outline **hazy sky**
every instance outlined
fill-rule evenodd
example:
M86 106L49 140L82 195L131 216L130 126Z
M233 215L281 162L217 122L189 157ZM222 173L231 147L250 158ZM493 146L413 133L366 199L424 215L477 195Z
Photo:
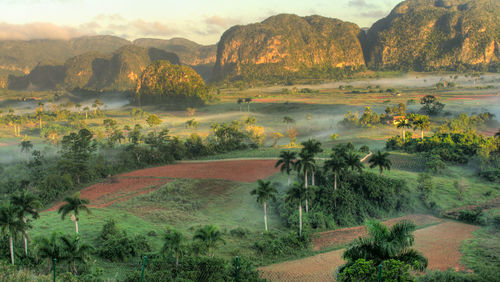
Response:
M119 1L101 0L0 0L0 39L66 38L89 34L110 34L132 39L143 37L165 38L178 37L185 37L203 44L212 44L217 42L225 29L236 24L246 24L261 21L269 16L281 13L293 13L303 16L315 14L357 23L361 27L369 27L377 20L387 15L400 0L239 0L123 0Z

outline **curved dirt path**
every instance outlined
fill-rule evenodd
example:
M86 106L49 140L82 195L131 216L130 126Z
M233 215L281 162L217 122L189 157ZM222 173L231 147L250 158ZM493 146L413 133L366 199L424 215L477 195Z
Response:
M415 243L414 248L420 251L428 258L429 264L428 269L434 269L445 270L449 268L453 268L457 270L463 270L464 268L460 263L460 246L464 240L472 238L472 232L479 228L477 226L451 221L445 221L439 224L424 228L415 231ZM270 281L334 281L334 273L335 269L344 263L342 256L344 249L333 251L298 260L271 265L259 268L261 277Z
M254 182L260 179L264 179L280 171L274 167L276 160L272 159L254 159L250 160L233 160L190 162L186 162L157 167L138 170L131 172L118 175L104 180L100 183L95 184L80 191L81 198L90 199L90 207L104 208L114 203L124 201L142 194L151 192L168 182L176 178L209 179L220 179L241 182ZM52 211L58 209L63 203L58 203L45 211Z

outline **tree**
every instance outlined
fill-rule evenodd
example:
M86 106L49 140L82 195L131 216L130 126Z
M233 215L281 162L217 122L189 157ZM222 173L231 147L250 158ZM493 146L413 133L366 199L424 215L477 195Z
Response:
M290 124L294 124L295 122L295 120L289 116L285 116L284 118L283 116L283 121L287 126L287 130L291 129L290 128Z
M88 118L88 111L90 110L88 106L85 106L83 109L83 110L85 113L85 120L89 119Z
M327 170L331 170L334 175L334 190L338 189L337 188L337 182L339 174L346 168L346 163L344 159L344 158L335 153L330 154L330 159L327 160L324 165L324 169Z
M340 268L342 270L346 267L353 265L358 259L373 260L376 266L386 260L393 259L401 261L412 266L414 269L422 271L426 269L428 263L426 258L419 252L410 248L414 242L414 237L413 233L416 229L416 225L409 221L401 221L395 224L389 229L381 223L376 221L369 221L366 225L369 237L361 237L352 242L350 246L343 252L343 258L348 262Z
M15 194L11 196L11 203L18 207L19 213L24 224L27 224L27 215L30 215L34 219L39 218L39 213L37 209L40 208L41 204L35 196L26 191L22 191L22 192ZM28 256L28 245L27 236L23 235L25 255Z
M359 156L354 152L351 151L347 152L344 158L345 160L346 166L352 170L352 171L357 170L360 172L362 171L363 165L360 161Z
M282 133L278 132L273 132L269 134L271 135L269 136L273 139L273 143L272 147L277 148L278 148L278 143L279 139L283 138L285 136Z
M186 122L186 128L191 128L189 129L193 130L199 126L199 122L194 119L192 119L187 121Z
M82 181L82 176L87 177L90 175L90 159L93 153L96 149L96 144L92 141L93 135L88 129L83 129L76 133L72 133L63 137L61 144L62 144L61 157L57 163L57 168L60 170L61 174L68 173L74 178L78 184Z
M146 120L147 124L152 128L161 124L162 122L162 120L155 114L150 114Z
M290 186L286 193L285 197L285 201L293 205L298 205L299 213L299 236L303 235L302 234L302 203L306 198L306 189L304 185L296 182L291 186Z
M104 105L104 104L100 99L96 99L92 105L92 106L94 109L94 114L97 115L97 110L100 110L100 107Z
M193 237L193 240L198 241L200 241L204 246L205 247L208 254L213 257L215 255L212 253L210 253L210 250L216 248L219 242L221 242L225 244L225 242L219 229L216 227L212 225L205 225L205 226L197 230L196 231Z
M29 157L29 152L32 150L33 146L32 142L28 140L24 140L20 142L19 145L21 148L21 152L23 152L26 154L27 162Z
M292 170L294 166L296 159L296 152L286 151L282 151L279 156L279 160L276 162L275 167L280 167L280 171L283 172L281 173L286 172L288 176L288 186L290 186L290 173Z
M63 221L67 214L72 213L73 213L75 221L75 228L77 234L78 232L78 224L80 211L86 211L88 215L89 214L91 213L87 206L89 204L89 200L85 199L81 199L79 193L75 193L72 197L66 197L64 200L66 203L61 206L58 211L61 215L61 219L62 217Z
M9 237L9 242L11 261L12 265L16 264L15 263L14 256L14 252L13 239L17 238L18 234L21 233L26 236L27 224L24 223L21 218L19 208L11 203L7 202L0 207L0 227L1 231Z
M162 248L162 253L170 252L174 253L176 261L176 267L178 267L179 263L179 256L182 251L184 238L182 234L178 231L173 229L168 229L164 235L163 238L164 244Z
M47 259L48 261L52 261L53 259L62 260L63 258L63 253L62 248L60 242L60 238L62 236L58 233L54 232L48 237L40 237L35 239L36 245L36 252L38 256L43 259Z
M78 274L76 266L76 263L86 263L89 258L90 258L90 254L93 249L90 245L86 244L80 242L80 238L78 234L71 237L69 236L60 236L61 243L62 259L68 262L69 265L72 269L74 275Z
M412 126L411 122L410 121L407 117L404 116L394 120L394 125L399 129L401 128L403 132L402 134L403 136L403 141L405 142L406 133L405 129L407 128L411 128Z
M416 115L413 119L412 123L413 127L414 130L419 129L421 130L421 138L423 141L424 137L424 130L426 129L430 129L430 121L428 116L422 115Z
M265 230L268 231L267 216L267 201L269 200L276 201L277 190L276 189L271 183L272 182L268 181L258 180L258 186L256 189L252 190L250 194L252 195L256 195L258 199L256 199L258 203L263 205L264 211L264 216Z
M240 113L242 111L241 106L244 101L242 98L238 98L237 100L237 104L238 104L240 108Z
M301 144L303 147L303 151L308 153L312 155L312 158L314 158L316 154L322 152L323 150L321 147L321 142L318 141L314 139L310 139L306 141L301 143ZM311 170L312 181L312 185L315 185L315 174L314 170L315 169Z
M421 111L430 116L436 115L440 113L443 109L445 105L439 102L435 96L431 95L427 95L421 99L420 102L423 106L421 109Z
M382 153L379 149L369 160L370 166L370 168L379 167L380 175L382 175L384 169L390 170L390 168L392 164L391 160L388 158L390 154L387 152Z
M247 112L249 112L249 107L251 106L249 106L252 101L252 98L246 98L245 97L244 102L247 103Z
M299 154L299 158L295 163L294 167L295 169L298 173L303 172L304 174L304 178L305 188L307 191L308 185L308 173L314 171L316 166L315 161L312 154L310 152L302 150ZM308 201L306 198L305 202L306 212L308 212Z

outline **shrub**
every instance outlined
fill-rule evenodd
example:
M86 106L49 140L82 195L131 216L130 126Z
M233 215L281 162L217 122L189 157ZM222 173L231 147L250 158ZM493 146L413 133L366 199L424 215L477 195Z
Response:
M483 212L481 207L477 207L473 209L468 209L460 210L458 215L458 219L465 222L475 224L482 224L481 215L482 217Z
M338 274L338 282L357 281L377 281L378 279L379 271L378 266L375 266L372 260L359 259L352 265L345 268L342 272ZM383 262L381 275L382 281L406 282L415 280L410 273L410 266L398 260L391 259Z

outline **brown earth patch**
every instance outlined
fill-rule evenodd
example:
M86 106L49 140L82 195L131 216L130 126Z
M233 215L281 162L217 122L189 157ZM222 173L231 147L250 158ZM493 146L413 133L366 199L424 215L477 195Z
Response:
M208 179L219 179L243 182L253 182L257 180L266 178L278 172L279 169L274 168L275 160L237 160L235 161L218 161L185 163L175 164L164 166L139 170L123 174L109 178L100 183L88 187L80 191L81 198L90 200L90 207L104 208L117 202L125 201L139 195L151 192L175 178ZM219 184L204 186L200 188L208 194L223 194L229 186ZM63 203L61 202L45 211L52 211L58 209Z
M139 170L132 172L123 174L118 176L147 177L162 177L181 178L204 179L222 179L241 182L252 182L266 178L280 171L274 167L276 160L236 160L234 161L221 161L190 163L182 163L158 167Z
M312 240L314 250L320 250L325 248L348 244L350 242L359 237L364 236L367 234L365 226L356 226L358 227L345 228L329 231L317 233L314 234ZM409 220L413 222L418 226L423 226L431 224L440 222L441 219L428 215L419 214L415 214L387 220L382 223L389 227L402 220Z
M445 270L451 268L458 270L464 270L464 268L460 263L460 246L464 240L472 238L472 233L479 227L452 221L447 221L442 223L415 231L415 243L414 248L422 252L427 257L429 262L428 269L434 269ZM271 265L259 268L260 276L270 281L334 281L334 273L335 269L344 263L342 256L344 249L341 249L298 260Z

